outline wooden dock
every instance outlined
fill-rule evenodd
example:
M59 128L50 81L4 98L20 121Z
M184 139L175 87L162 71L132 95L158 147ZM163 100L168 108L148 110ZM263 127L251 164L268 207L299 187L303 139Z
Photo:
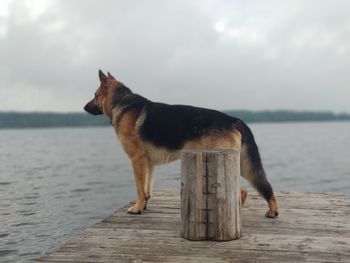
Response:
M350 263L350 202L344 195L337 193L308 193L278 192L277 196L280 206L280 216L275 219L264 218L264 214L268 205L253 191L249 191L248 198L245 206L242 210L242 235L240 239L226 242L204 241L190 241L180 238L180 195L178 190L172 189L163 189L155 191L147 210L141 215L132 215L126 214L126 206L100 222L84 230L77 236L64 244L61 248L38 259L39 262L132 262L136 263L147 262L220 262L344 262Z

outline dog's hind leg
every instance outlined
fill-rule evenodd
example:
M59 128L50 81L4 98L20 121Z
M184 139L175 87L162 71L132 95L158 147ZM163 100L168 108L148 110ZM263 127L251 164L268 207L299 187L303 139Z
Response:
M151 197L153 184L154 178L154 165L149 162L151 161L148 161L147 173L146 174L143 187L144 187L144 192L146 201L143 209L146 210L147 208L147 204L149 200Z
M248 180L264 199L268 202L269 208L265 215L267 217L273 218L278 216L278 205L272 188L266 177L264 170L261 163L260 157L257 151L257 148L252 150L257 152L253 153L251 152L249 153L247 148L243 145L241 155L241 173L244 178Z
M242 207L243 207L247 198L248 193L247 192L245 189L241 188L241 203Z
M273 218L278 216L279 213L278 208L278 204L271 186L266 177L261 160L260 154L253 135L249 127L241 121L237 121L233 126L241 133L242 137L241 157L240 161L241 171L241 175L251 183L252 185L267 202L269 206L269 209L264 216Z
M147 177L148 164L148 160L146 156L144 155L139 155L137 154L132 157L131 161L136 184L137 194L137 199L136 204L131 207L128 209L128 213L135 214L140 214L144 207L146 203L146 198L144 190L144 184L146 175Z

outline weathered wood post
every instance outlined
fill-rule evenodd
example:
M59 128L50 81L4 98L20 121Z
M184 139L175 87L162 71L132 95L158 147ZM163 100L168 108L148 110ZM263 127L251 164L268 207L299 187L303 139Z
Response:
M186 239L193 240L212 240L223 241L236 239L241 236L240 194L240 155L238 151L232 150L183 150L181 156L181 215L182 225L181 236Z

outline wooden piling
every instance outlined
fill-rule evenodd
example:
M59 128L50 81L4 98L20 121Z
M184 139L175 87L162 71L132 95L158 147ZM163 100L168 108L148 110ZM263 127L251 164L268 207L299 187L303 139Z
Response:
M238 151L230 150L183 150L181 157L181 219L182 223L181 236L186 239L191 240L207 240L226 241L236 239L241 236L240 194L240 155Z

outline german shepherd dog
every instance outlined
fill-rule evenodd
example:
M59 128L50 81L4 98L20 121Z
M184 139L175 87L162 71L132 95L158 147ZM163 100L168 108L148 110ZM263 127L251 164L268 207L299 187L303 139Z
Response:
M155 166L179 159L181 150L186 149L235 149L239 151L241 156L241 175L250 182L253 186L268 203L269 209L265 215L272 218L278 216L278 204L270 184L265 175L258 149L251 131L247 125L242 121L218 111L203 108L181 105L170 105L162 103L153 102L133 92L110 74L106 75L99 69L100 85L97 90L94 98L83 108L89 113L95 115L103 114L107 116L114 128L118 138L131 161L137 189L137 202L127 210L130 214L140 214L142 210L146 209L147 203L151 196ZM247 192L242 189L241 193L242 205L246 198Z

